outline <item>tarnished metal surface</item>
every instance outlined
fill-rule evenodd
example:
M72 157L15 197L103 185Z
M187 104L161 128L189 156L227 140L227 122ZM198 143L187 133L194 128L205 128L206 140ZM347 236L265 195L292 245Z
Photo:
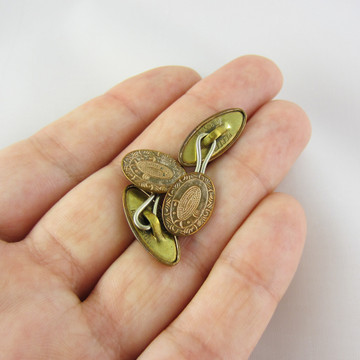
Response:
M148 196L145 192L139 189L133 185L129 185L124 191L123 200L123 204L126 217L132 231L137 239L145 248L149 252L158 260L163 263L169 265L173 265L177 264L180 258L180 255L177 238L166 230L161 224L157 216L152 213L152 204L149 204L148 208L145 209L142 221L145 222L148 220L153 228L153 231L149 230L149 231L139 229L133 222L133 217L136 210L147 200Z
M235 142L242 132L246 124L246 113L241 109L233 108L235 109L227 109L212 116L201 123L193 130L183 143L179 153L179 162L184 166L194 166L196 163L196 140L201 133L208 133L209 135L202 140L202 157L204 158L209 149L209 147L214 140L217 140L216 148L209 161L211 161L218 157L231 147L231 145Z
M131 182L141 189L153 193L165 193L181 176L185 174L185 171L177 161L168 155L158 151L148 150L136 150L127 154L122 161L122 168L125 175Z
M201 229L210 217L214 207L215 201L215 189L213 183L206 175L199 173L189 173L180 178L171 188L167 193L164 200L162 209L164 225L170 233L177 235L182 235L186 236L194 233Z

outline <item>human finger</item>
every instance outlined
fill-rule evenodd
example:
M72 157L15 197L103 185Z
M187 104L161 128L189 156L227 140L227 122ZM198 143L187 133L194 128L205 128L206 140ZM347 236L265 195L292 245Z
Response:
M45 212L63 195L89 175L108 163L127 145L160 113L199 80L199 76L192 70L184 67L170 66L151 70L127 80L113 88L105 94L92 100L25 140L0 151L0 186L2 190L0 194L0 237L8 241L15 241L23 238Z
M208 277L196 295L178 317L156 338L139 358L143 360L179 359L247 359L260 338L295 272L301 255L306 233L306 222L304 213L300 205L292 198L286 195L275 193L264 199L256 208L240 229L236 232L216 262Z

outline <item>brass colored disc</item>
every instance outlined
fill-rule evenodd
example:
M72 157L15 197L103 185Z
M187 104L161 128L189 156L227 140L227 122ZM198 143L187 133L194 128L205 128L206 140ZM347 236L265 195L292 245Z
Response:
M151 211L151 204L146 208L144 212L148 212L149 219L154 218L156 222L156 237L151 230L147 231L139 229L133 222L133 216L138 207L150 196L133 185L129 185L124 191L123 200L123 204L126 218L133 233L137 239L145 248L145 249L159 261L167 265L173 265L177 264L180 258L180 252L176 236L169 233L163 228L156 217ZM141 215L143 223L146 223L146 216Z
M153 193L165 193L177 180L179 178L186 173L185 171L177 161L168 155L159 151L147 150L136 150L127 154L122 161L122 169L126 177L134 184L138 187L146 191Z
M211 161L218 157L231 147L231 145L235 142L242 132L246 124L246 114L243 109L234 108L225 110L214 115L205 120L196 127L185 140L179 152L179 162L184 166L196 166L196 140L199 135L203 133L209 133L211 135L202 141L202 158L204 158L208 152L211 145L211 140L216 139L217 143L214 152L209 161Z
M165 196L163 203L162 209L164 225L171 234L187 236L196 232L202 228L209 219L213 210L215 202L215 189L213 183L206 175L199 173L188 173L179 179L170 189Z

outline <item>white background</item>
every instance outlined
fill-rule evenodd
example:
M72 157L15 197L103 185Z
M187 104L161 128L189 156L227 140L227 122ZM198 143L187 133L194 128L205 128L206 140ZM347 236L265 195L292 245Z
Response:
M118 82L132 75L156 66L175 64L191 66L204 77L235 57L249 53L261 54L274 60L282 70L285 78L284 88L278 97L298 102L312 119L313 136L309 145L279 188L297 197L304 206L308 216L308 237L302 260L293 282L251 358L256 359L360 359L360 221L359 217L360 155L359 137L360 133L360 2L356 0L301 1L269 0L236 1L228 0L184 0L180 1L160 0L52 1L0 0L0 148L26 137L83 102L102 93Z

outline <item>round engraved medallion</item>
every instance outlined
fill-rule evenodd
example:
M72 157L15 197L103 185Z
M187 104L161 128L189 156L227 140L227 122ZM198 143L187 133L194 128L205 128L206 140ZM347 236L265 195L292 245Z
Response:
M215 189L213 183L206 175L199 173L190 173L181 177L170 189L165 196L162 209L164 225L169 232L175 235L179 235L188 236L198 231L209 219L213 210L215 199Z
M182 176L186 173L185 171L177 161L168 155L159 151L147 150L136 150L127 154L122 161L122 169L126 177L134 184L141 189L154 193L164 193Z

